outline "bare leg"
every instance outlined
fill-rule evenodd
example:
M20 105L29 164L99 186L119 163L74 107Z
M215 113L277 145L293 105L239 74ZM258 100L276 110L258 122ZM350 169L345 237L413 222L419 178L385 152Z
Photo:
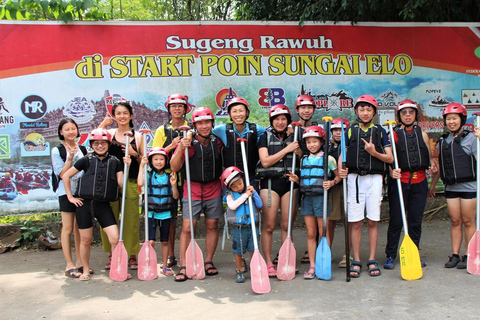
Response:
M63 254L66 261L66 270L75 269L75 264L73 263L71 251L71 236L74 229L75 219L75 213L71 212L61 212L62 222L61 241ZM80 264L80 261L76 262ZM78 250L77 253L78 256Z
M463 235L462 226L461 203L460 198L454 198L450 199L446 199L448 209L451 221L451 239L452 253L459 255L462 242Z
M218 219L205 219L206 235L205 241L206 245L206 260L204 261L212 261L218 242Z
M265 256L267 266L272 265L272 260L271 256L272 252L272 244L273 230L274 232L280 201L280 199L277 193L271 190L271 207L268 207L268 189L260 189L260 195L264 205L263 206L262 235L261 239L262 249Z

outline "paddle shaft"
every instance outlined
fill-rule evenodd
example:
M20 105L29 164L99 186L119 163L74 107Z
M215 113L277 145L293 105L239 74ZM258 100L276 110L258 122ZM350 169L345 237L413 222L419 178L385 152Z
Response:
M148 241L149 237L148 218L148 169L146 165L145 164L143 172L144 180L144 213L145 235L145 241ZM147 155L147 135L145 132L143 135L143 155L146 159Z
M184 152L185 152L185 163L186 169L187 189L188 197L189 215L191 234L191 239L194 239L194 232L193 219L192 204L191 183L190 170L189 159L188 148L186 148ZM185 138L187 137L187 133L186 129L183 133L183 137Z
M289 208L288 213L288 217L287 238L290 238L291 236L292 214L293 208L294 183L292 180L290 183ZM297 156L295 152L293 152L292 163L292 173L295 174L296 164L296 158ZM294 126L294 142L297 141L298 137L299 126Z
M478 175L480 172L480 142L478 138L476 142L477 146L477 157L476 161L477 175L476 184L477 182L477 189L476 194L477 192L476 201L476 231L480 230L480 177L479 179ZM476 123L477 127L480 127L480 112L476 112L472 114L477 117L476 118L477 122Z
M119 241L123 241L123 236L125 209L126 194L127 182L129 171L129 167L126 162L125 164L124 162L124 171L123 169L124 175L122 193L121 209L120 230L119 237ZM125 157L129 156L128 155L128 152L130 139L130 135L125 135L126 137L125 152Z
M347 180L345 179L342 184L343 188L343 194L344 216L345 240L345 245L346 267L346 281L349 282L350 280L350 247L348 219L348 215L347 192ZM341 147L342 167L345 171L346 167L346 155L345 136L345 132L343 118L341 118Z
M329 136L330 138L329 131L330 126L328 120L325 120L325 124L324 125L325 129L325 133L324 158L324 162L323 166L324 172L324 181L327 181L328 177L328 152ZM324 190L323 201L324 199L323 208L323 234L322 232L323 237L326 237L326 231L327 225L326 218L327 220L328 200L328 190Z
M258 243L256 229L254 213L253 206L252 197L248 197L248 203L250 214L251 224L253 235L254 249L258 251ZM247 187L250 186L250 181L248 167L248 163L246 158L245 141L241 140L240 143L242 158L244 169L245 179L245 183Z

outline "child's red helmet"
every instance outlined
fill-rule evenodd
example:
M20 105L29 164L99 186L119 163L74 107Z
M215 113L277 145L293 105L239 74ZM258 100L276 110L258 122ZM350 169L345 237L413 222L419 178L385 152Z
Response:
M165 156L167 160L169 160L169 156L165 148L159 147L155 147L151 149L148 154L148 158L149 162L150 160L153 155L160 154Z
M238 168L234 166L230 166L224 170L221 176L221 181L225 187L229 189L232 183L238 179L243 173L243 171Z
M316 137L325 140L325 130L320 126L311 126L307 128L306 128L303 134L302 139L305 139L309 137Z
M375 110L376 112L378 108L378 104L377 99L370 95L363 95L358 98L357 99L355 103L354 108L356 110L359 103L367 103L371 105L375 108Z
M332 124L331 122L330 130L337 128L341 128L341 122L342 118L338 117L338 118L333 119ZM345 118L343 118L344 129L346 129L351 126L350 125L349 121Z

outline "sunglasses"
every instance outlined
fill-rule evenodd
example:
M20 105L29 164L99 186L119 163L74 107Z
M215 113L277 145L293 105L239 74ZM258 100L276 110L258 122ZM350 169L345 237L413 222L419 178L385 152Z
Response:
M409 110L403 109L405 110L402 110L399 112L403 115L411 114L411 115L415 114L415 110L411 109Z

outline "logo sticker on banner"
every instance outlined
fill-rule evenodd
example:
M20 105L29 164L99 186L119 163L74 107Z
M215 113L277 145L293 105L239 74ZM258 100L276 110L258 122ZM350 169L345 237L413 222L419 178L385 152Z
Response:
M96 113L94 105L90 102L84 97L75 97L68 102L63 113L67 117L71 118L79 124L87 123L92 120Z
M228 112L227 108L228 102L232 99L237 96L236 92L231 87L228 89L222 89L217 92L216 97L216 103L220 110L218 110L216 114L215 114L217 118L224 118L228 117Z
M36 120L40 119L46 114L47 106L45 100L41 97L37 95L31 95L23 99L20 107L23 114L28 118L32 120Z

